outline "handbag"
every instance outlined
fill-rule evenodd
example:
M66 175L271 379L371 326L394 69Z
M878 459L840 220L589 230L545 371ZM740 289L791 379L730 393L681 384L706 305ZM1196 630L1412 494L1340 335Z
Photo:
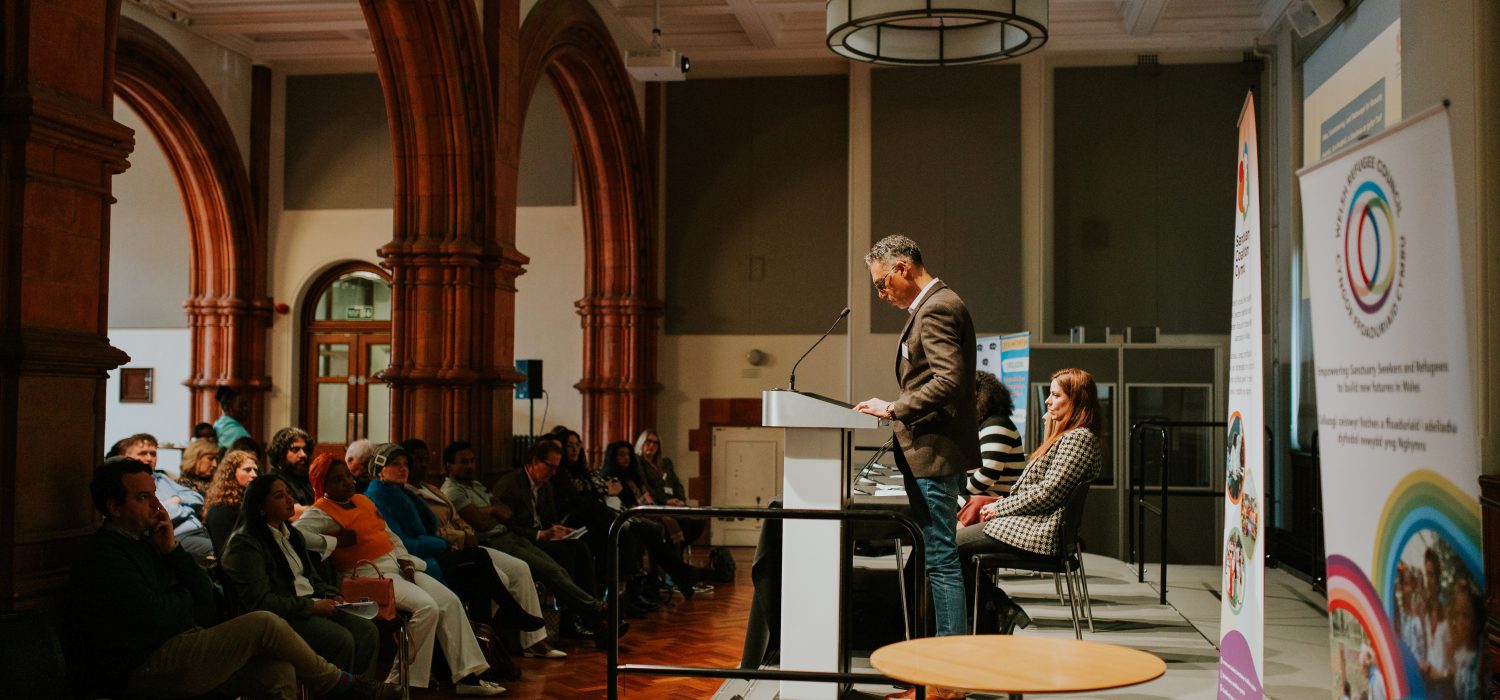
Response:
M340 585L340 593L346 601L368 600L379 604L378 619L393 620L396 616L396 606L393 580L385 576L372 561L365 559L356 563L349 577L344 579ZM368 563L376 573L376 577L358 577L357 573L360 566Z
M970 498L960 510L958 514L958 524L962 527L976 524L982 521L982 508L997 500L998 497L977 495Z

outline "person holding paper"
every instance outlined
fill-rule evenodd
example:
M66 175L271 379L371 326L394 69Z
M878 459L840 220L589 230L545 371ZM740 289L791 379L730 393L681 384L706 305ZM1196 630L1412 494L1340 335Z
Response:
M895 435L893 453L898 468L904 475L913 518L922 526L926 549L926 572L930 581L938 636L966 634L967 628L966 602L963 575L955 542L958 497L964 490L966 468L981 463L975 400L976 366L976 332L962 298L925 268L919 246L908 237L893 234L877 242L864 259L879 297L910 314L900 337L895 369L901 392L894 402L873 397L855 406L854 410L892 421ZM933 687L927 697L942 699L964 697L957 692ZM896 697L914 697L914 690Z
M300 531L288 526L295 501L279 474L257 476L246 489L238 524L221 557L221 565L240 611L266 610L280 616L323 658L356 676L370 678L374 671L380 639L374 623L336 608L341 601L336 583L324 579L309 554Z
M506 524L512 532L533 542L567 570L575 582L597 594L600 589L593 555L586 544L574 534L577 530L561 524L549 481L561 466L562 450L555 442L542 441L533 448L528 462L523 469L513 470L502 476L495 486L496 495L510 508L511 517Z

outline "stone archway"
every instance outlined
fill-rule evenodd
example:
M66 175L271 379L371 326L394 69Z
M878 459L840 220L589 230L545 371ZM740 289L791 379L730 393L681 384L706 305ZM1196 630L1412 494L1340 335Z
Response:
M371 34L387 108L395 168L393 240L379 250L392 282L392 351L390 368L380 375L392 387L391 434L402 439L418 437L438 446L459 438L470 441L492 469L508 462L511 427L510 390L521 376L512 366L515 280L528 260L514 248L514 154L500 151L500 117L478 13L473 2L408 2L404 0L359 0ZM486 3L504 14L499 24L515 27L518 15L516 2Z
M264 436L264 396L270 385L266 373L267 332L272 306L266 292L266 246L258 231L249 180L235 138L215 99L189 63L170 44L139 22L120 16L115 57L115 93L142 117L161 143L183 195L190 233L189 299L185 302L192 341L190 386L192 421L211 421L220 413L214 395L220 385L250 391L251 415L242 417L251 434Z
M538 83L544 76L554 82L568 120L578 166L586 252L584 297L575 304L583 324L583 379L576 385L583 397L584 444L597 451L610 441L634 436L641 429L655 426L656 408L657 331L663 306L656 296L656 219L655 174L647 151L645 127L636 102L619 50L602 20L586 0L556 0L535 5L521 28L518 99L510 106L516 124L510 148L519 153L520 123Z

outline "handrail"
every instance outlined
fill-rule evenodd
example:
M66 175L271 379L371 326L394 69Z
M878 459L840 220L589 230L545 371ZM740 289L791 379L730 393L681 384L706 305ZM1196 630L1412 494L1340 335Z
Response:
M1160 516L1160 578L1159 603L1166 605L1167 585L1167 550L1170 459L1169 439L1173 428L1224 428L1227 424L1222 421L1168 421L1146 420L1132 425L1129 438L1132 458L1129 464L1127 484L1133 502L1128 512L1132 525L1131 553L1137 564L1139 582L1144 582L1145 572L1144 552L1145 520L1143 513L1138 516L1139 511L1148 510ZM1154 506L1145 501L1146 488L1144 464L1138 471L1135 467L1144 460L1143 450L1144 442L1140 437L1148 429L1153 430L1159 435L1161 444L1160 507Z
M608 535L608 583L607 596L609 609L608 630L608 700L618 700L620 674L659 675L690 677L711 677L750 680L778 680L847 683L896 680L879 673L824 672L634 664L620 664L619 633L621 609L619 578L619 539L624 525L634 519L655 516L784 520L888 521L903 527L912 538L914 561L925 561L925 545L919 526L905 513L889 510L826 510L670 506L652 505L635 507L620 513L611 524ZM917 634L926 633L926 605L918 604L914 610ZM916 576L914 593L918 602L926 599L928 582L926 576ZM925 698L924 688L917 686L917 700Z

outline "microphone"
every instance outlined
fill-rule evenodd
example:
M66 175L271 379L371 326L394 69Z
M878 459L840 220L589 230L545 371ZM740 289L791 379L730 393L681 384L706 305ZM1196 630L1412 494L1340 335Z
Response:
M838 317L822 336L802 355L792 368L789 380L789 391L795 391L795 385L796 371L802 360L810 354L834 329L839 323L850 314L850 307L845 306Z

